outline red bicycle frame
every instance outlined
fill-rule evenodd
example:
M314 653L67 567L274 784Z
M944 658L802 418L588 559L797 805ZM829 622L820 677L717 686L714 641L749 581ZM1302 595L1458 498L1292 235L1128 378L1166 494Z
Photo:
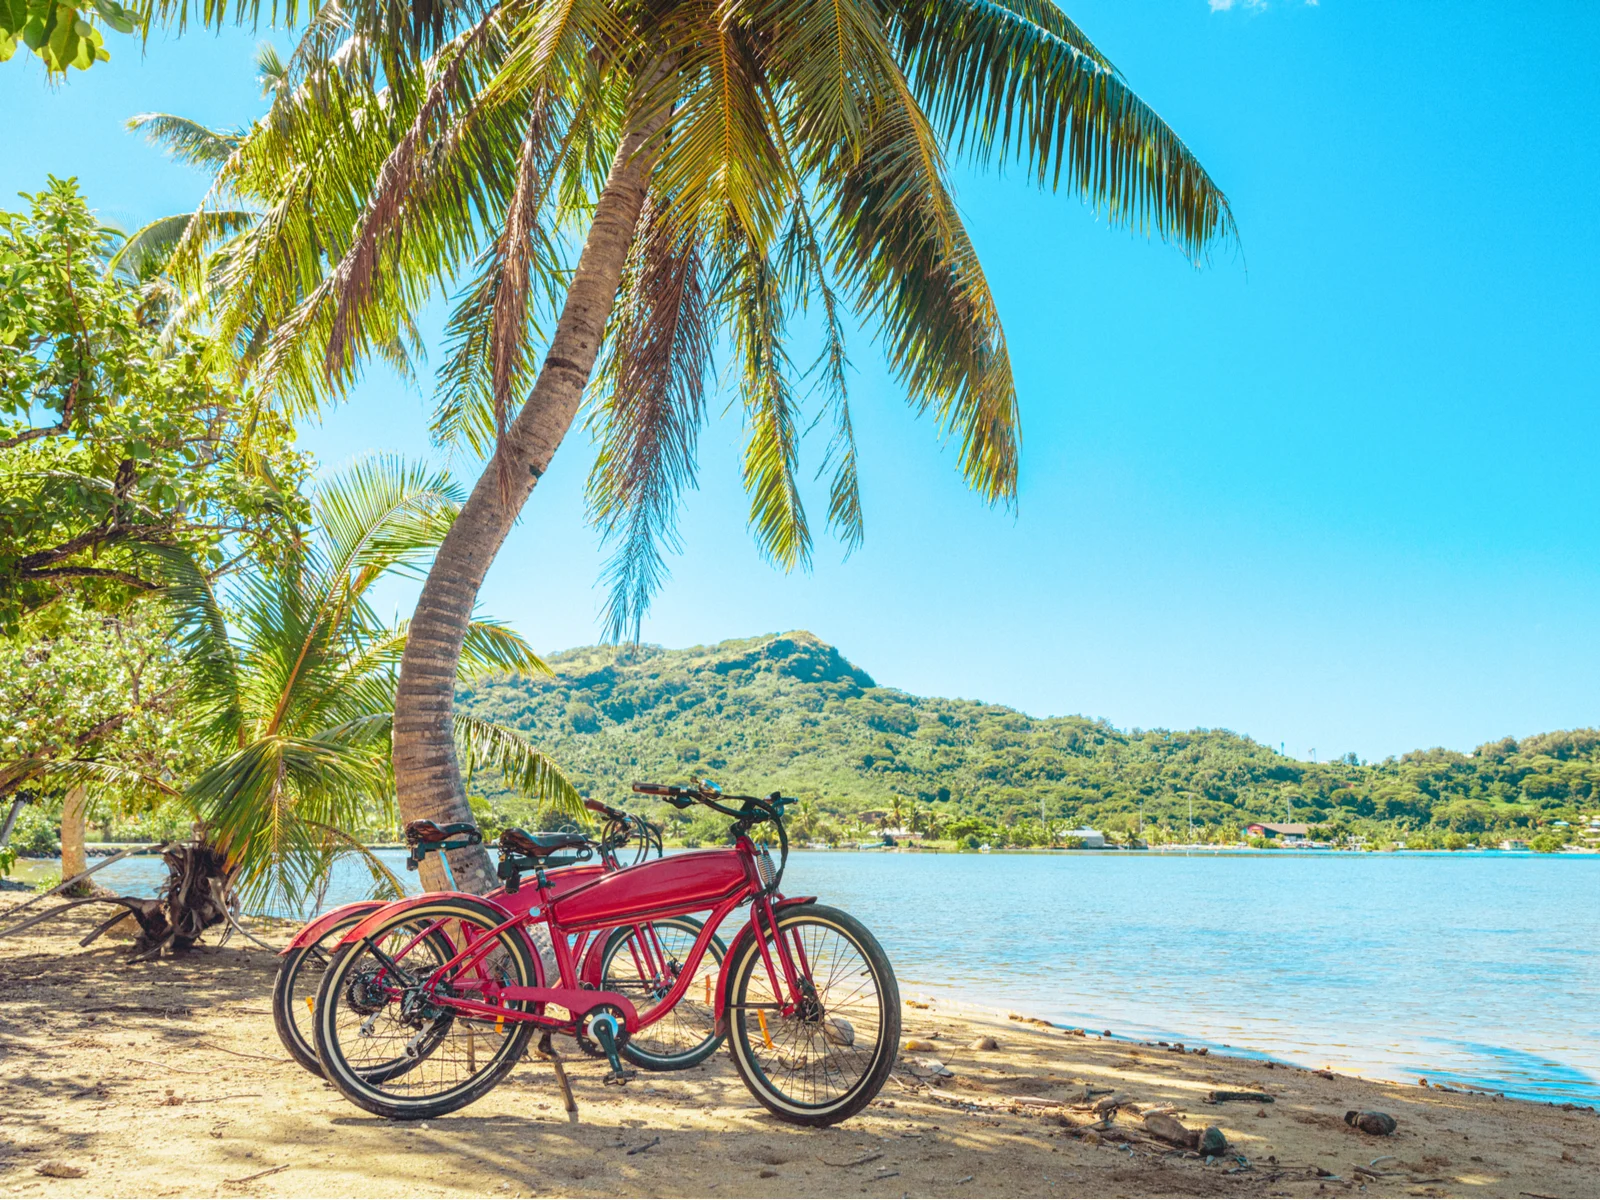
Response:
M622 1013L628 1033L639 1032L672 1010L690 985L718 927L740 904L751 903L751 917L733 945L755 937L777 1001L769 1006L788 1016L804 1001L800 980L810 975L802 947L777 936L776 908L816 898L783 898L765 889L758 864L758 848L743 834L730 849L676 855L624 868L565 889L539 871L528 902L493 928L480 932L419 983L438 1007L483 1020L530 1023L564 1033L578 1032L588 1012L607 1005ZM582 986L587 966L598 959L599 933L625 925L648 927L650 921L710 910L668 994L643 1019L625 995ZM479 968L505 931L525 929L540 920L549 931L561 987L501 985ZM714 1013L718 1032L723 1032L729 1001L730 968L739 956L732 951L725 956L717 984ZM342 941L343 947L359 944L386 921L381 911L356 926ZM658 956L649 977L660 978L666 961L658 943L653 950L646 942L645 957ZM479 994L479 999L438 994L439 985L447 979L455 990L466 988ZM568 1015L559 1018L538 1010L555 1005ZM495 897L496 905L504 909L517 893ZM445 925L442 920L418 935L410 944Z

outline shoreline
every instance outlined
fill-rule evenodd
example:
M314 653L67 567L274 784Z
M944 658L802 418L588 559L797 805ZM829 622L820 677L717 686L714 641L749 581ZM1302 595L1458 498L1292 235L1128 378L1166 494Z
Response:
M903 1033L935 1049L906 1052L878 1100L858 1117L827 1131L777 1123L748 1096L724 1051L688 1073L643 1074L625 1089L602 1087L600 1066L575 1054L568 1063L581 1112L578 1124L565 1122L549 1070L530 1061L476 1105L427 1123L399 1124L372 1119L286 1059L272 1029L268 998L275 956L237 943L132 968L119 962L126 944L104 939L85 951L75 943L99 919L81 910L0 943L0 991L11 1012L0 1038L0 1191L17 1195L239 1196L680 1195L816 1196L1321 1195L1585 1196L1600 1173L1600 1119L1592 1111L1356 1078L1198 1048L1071 1034L919 985L907 988ZM1209 1160L1151 1139L1143 1118L1165 1114L1196 1131L1215 1124L1231 1148ZM1345 1125L1345 1111L1387 1111L1400 1123L1393 1137L1374 1137ZM1206 1101L1213 1091L1270 1094L1271 1102ZM1092 1103L1109 1096L1119 1108L1100 1130ZM924 1058L937 1058L952 1075L928 1077ZM980 1037L994 1038L996 1050L972 1049Z

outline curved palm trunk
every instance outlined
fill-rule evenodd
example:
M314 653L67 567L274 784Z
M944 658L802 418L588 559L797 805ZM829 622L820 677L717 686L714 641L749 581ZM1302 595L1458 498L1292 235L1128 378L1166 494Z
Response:
M466 821L471 819L454 753L452 729L453 698L459 656L481 583L520 511L572 424L595 363L645 197L653 155L639 150L667 118L664 113L633 128L620 145L603 190L557 326L531 395L510 425L439 550L419 598L402 659L394 719L393 760L402 820ZM476 848L451 852L457 886L481 894L496 885L486 850ZM433 855L422 866L424 887L443 888L447 882ZM501 497L502 466L511 489L509 502Z

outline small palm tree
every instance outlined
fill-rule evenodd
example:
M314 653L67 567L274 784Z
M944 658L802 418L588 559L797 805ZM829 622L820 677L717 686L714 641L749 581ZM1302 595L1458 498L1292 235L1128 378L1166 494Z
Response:
M352 855L370 866L378 889L399 890L398 882L350 831L393 824L389 744L397 670L407 628L378 621L367 599L371 586L389 572L419 569L455 518L459 497L448 479L385 456L364 461L321 487L313 502L315 532L282 562L247 574L223 597L196 574L174 587L171 598L183 615L190 721L211 762L182 792L218 854L222 876L256 903L291 909L304 905L337 856ZM511 784L551 808L581 814L581 801L562 773L513 731L463 715L456 719L457 752L477 767L499 769ZM461 659L463 680L490 672L548 670L522 639L503 625L478 619L468 629Z
M180 695L187 761L203 764L189 782L124 755L72 760L58 769L72 785L91 780L119 791L182 804L196 817L197 841L166 851L170 875L162 901L114 900L133 912L143 929L134 956L185 948L225 916L235 895L276 912L299 910L314 902L335 860L352 856L369 866L377 893L400 894L401 885L354 831L393 824L390 743L397 672L407 627L379 622L367 599L372 586L388 573L420 570L457 515L460 496L448 479L390 457L375 457L324 483L312 500L313 527L276 558L234 575L223 593L181 551L168 554L165 600L176 612L183 681ZM454 717L455 750L473 769L498 771L510 786L556 813L582 816L582 799L560 771L511 729L464 715ZM521 637L497 622L475 620L467 629L461 659L462 679L509 671L549 672ZM443 870L430 862L423 882L442 887Z

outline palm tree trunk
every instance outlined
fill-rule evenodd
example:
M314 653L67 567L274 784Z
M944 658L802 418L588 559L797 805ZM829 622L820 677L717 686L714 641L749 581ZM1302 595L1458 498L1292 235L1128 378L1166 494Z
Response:
M88 801L86 787L82 783L71 786L64 799L61 824L61 863L63 880L82 874L87 869L85 840ZM70 895L87 895L92 886L86 881L63 893Z
M546 470L575 417L594 366L647 191L654 154L646 146L668 116L664 111L634 126L621 143L602 192L556 330L530 396L510 425L437 553L411 623L401 665L394 720L393 759L401 820L431 819L442 823L471 820L455 756L452 721L456 672L464 637L485 575L538 480ZM457 886L481 894L496 885L486 850L475 848L451 852ZM430 855L422 866L422 883L430 889L447 886L442 869ZM511 488L509 502L501 496L502 463Z

